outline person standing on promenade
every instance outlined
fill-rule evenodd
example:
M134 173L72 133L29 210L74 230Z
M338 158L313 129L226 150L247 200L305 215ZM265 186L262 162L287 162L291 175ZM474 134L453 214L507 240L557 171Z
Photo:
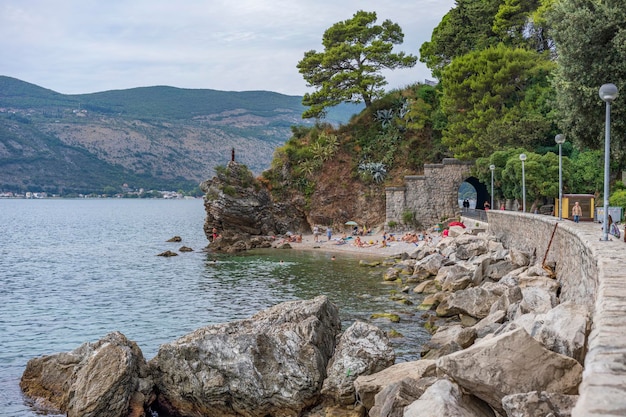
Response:
M578 202L575 202L574 206L572 208L572 213L574 220L575 223L579 223L580 217L581 215L582 217L582 209Z

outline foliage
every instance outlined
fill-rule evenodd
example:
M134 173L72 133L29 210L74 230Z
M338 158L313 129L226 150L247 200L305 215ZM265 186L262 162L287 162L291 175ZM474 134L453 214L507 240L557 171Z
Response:
M402 212L402 220L403 224L408 225L414 225L416 221L415 214L412 210L406 210Z
M375 182L379 183L383 182L387 174L386 168L384 164L379 162L374 163L370 162L368 163L361 163L359 166L359 170L364 173L370 176Z
M501 40L493 30L493 22L502 0L456 0L456 6L449 11L432 33L431 40L423 44L420 48L420 61L424 62L432 71L434 76L441 79L441 70L452 62L454 58L459 57L474 51L497 45Z
M550 8L555 0L504 0L494 18L493 29L496 34L508 45L518 47L522 47L539 52L551 51L554 46L554 42L551 36L551 29L547 23L544 16L546 11Z
M393 53L393 46L403 42L404 35L399 25L387 20L380 25L375 25L377 18L375 12L358 11L349 19L335 24L325 31L322 42L325 52L318 52L314 50L307 51L297 66L308 86L317 88L316 92L304 94L302 104L311 107L302 114L303 118L319 118L324 116L328 108L343 102L365 103L366 108L370 106L373 100L382 95L386 81L380 73L382 69L391 69L413 67L416 62L416 57L401 52Z
M622 189L617 191L616 191L610 196L609 201L609 206L622 207L624 212L625 210L626 212L626 190Z
M484 184L490 184L491 176L489 165L494 164L494 198L517 199L522 199L521 167L520 154L526 152L525 171L527 194L527 201L544 198L558 198L558 154L548 151L542 154L527 151L522 148L508 148L494 153L488 157L477 159L473 174ZM562 165L563 194L598 194L603 188L603 175L602 154L597 151L572 152L571 157L563 156Z
M501 45L470 53L454 60L443 72L443 97L441 103L442 110L447 117L447 125L442 138L443 143L449 147L457 158L468 159L486 156L498 149L514 145L520 145L531 148L553 140L555 128L550 119L550 108L548 104L551 94L549 75L555 66L547 56L519 48L512 48Z
M600 86L605 83L612 83L622 89L626 86L626 12L622 1L568 0L557 1L547 17L554 30L559 65L554 75L554 85L557 92L556 105L558 109L560 127L579 148L602 149L604 144L605 104L598 96ZM621 97L618 97L611 109L611 155L614 161L618 161L620 170L626 163L626 112Z

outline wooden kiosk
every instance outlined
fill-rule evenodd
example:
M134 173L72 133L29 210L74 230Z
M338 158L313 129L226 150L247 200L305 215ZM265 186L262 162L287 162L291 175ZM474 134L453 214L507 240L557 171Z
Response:
M571 214L571 209L574 205L577 201L582 209L582 216L580 217L580 221L594 221L595 205L595 198L593 194L563 194L563 210L562 214L563 218L573 220L573 216ZM557 218L559 215L559 199L557 198L554 205L555 209L554 214Z

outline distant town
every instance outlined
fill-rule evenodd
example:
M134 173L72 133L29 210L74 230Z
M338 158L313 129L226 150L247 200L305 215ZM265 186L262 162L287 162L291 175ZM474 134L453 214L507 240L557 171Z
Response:
M0 192L0 198L11 199L38 199L61 198L137 198L149 198L172 199L194 199L202 197L186 195L182 193L173 191L161 191L153 190L145 191L142 189L134 192L128 192L112 194L99 194L95 193L85 194L79 194L61 195L44 192L27 192L23 193L5 192Z

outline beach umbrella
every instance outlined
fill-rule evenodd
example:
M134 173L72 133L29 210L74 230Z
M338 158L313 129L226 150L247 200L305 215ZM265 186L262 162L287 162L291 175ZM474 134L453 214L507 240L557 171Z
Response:
M344 224L346 225L353 226L357 226L359 225L355 222L353 221L349 221Z

